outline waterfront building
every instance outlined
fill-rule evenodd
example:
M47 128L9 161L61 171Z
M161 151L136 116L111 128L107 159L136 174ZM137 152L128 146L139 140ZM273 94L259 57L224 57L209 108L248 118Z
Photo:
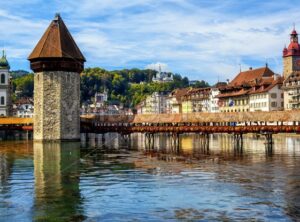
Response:
M19 117L22 118L33 118L34 112L34 106L33 99L31 98L22 98L13 103L13 116Z
M57 14L28 58L30 62L31 69L35 72L34 79L34 100L35 104L34 127L34 140L80 140L80 74L84 67L85 59L75 42L59 14Z
M3 49L3 51L2 56L0 60L0 116L9 116L11 113L11 86L10 71L9 73L10 67L5 53Z
M290 35L290 42L288 48L285 47L283 50L283 75L285 79L283 84L284 96L284 110L300 109L300 46L298 40L298 34L294 28Z
M219 87L220 93L217 97L219 98L219 107L220 112L246 112L250 111L250 94L254 94L257 92L261 91L265 92L268 86L272 85L276 81L282 81L282 79L276 75L272 70L268 68L267 64L265 65L267 66L255 69L250 68L250 69L246 71L241 71L227 86ZM253 97L253 99L256 98L258 99L258 97ZM278 94L282 94L279 91ZM277 107L280 109L280 106ZM279 104L281 105L280 101Z
M218 96L220 93L220 89L218 88L224 87L228 84L225 82L218 82L218 83L214 85L211 89L209 97L209 112L215 113L216 112L220 112L219 105L219 100Z
M170 93L166 92L155 92L150 95L146 97L146 99L137 105L136 108L138 114L153 114L166 113L170 106L169 103L168 94Z
M167 108L166 113L182 113L182 99L185 94L189 91L189 88L185 88L181 89L176 89L172 91L169 95L167 99Z
M207 87L208 88L200 88L190 89L186 94L182 96L182 113L204 112L209 112L210 110L210 96L211 88Z
M257 111L282 111L284 107L284 97L282 89L283 78L276 75L274 75L274 79L270 78L264 80L259 84L253 87L249 93L249 102L250 112Z
M159 69L155 76L153 76L152 81L155 82L163 83L166 82L171 82L173 81L173 77L172 73L162 72L161 70L161 66L159 66Z
M167 105L167 101L168 93L166 92L155 92L153 93L145 99L145 101L143 109L143 114L155 114L166 113Z

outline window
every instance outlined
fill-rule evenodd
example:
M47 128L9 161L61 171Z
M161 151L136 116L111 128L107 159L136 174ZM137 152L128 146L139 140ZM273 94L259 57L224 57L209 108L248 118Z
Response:
M5 84L6 80L5 82L5 74L1 74L1 84Z
M3 95L0 100L0 104L3 105L5 105L5 97Z
M271 98L277 98L277 94L276 93L272 93L271 96Z
M272 102L271 105L273 107L277 107L277 102Z

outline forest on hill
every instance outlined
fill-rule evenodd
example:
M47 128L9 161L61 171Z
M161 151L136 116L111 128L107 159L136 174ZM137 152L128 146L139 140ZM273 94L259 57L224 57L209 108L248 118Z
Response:
M174 80L173 82L163 83L152 82L152 78L156 73L156 71L148 69L144 70L138 69L127 69L110 71L100 68L86 68L81 74L81 103L91 103L96 92L102 92L107 89L109 102L115 104L121 103L128 107L133 107L144 99L149 95L156 91L160 92L165 91L170 92L174 89L188 87L189 85L189 80L187 77L183 77L179 74L173 74ZM23 72L19 70L15 72L12 72L13 98L15 100L22 97L32 97L34 85L33 80L34 74ZM209 86L207 82L203 81L198 81L193 87L205 87Z

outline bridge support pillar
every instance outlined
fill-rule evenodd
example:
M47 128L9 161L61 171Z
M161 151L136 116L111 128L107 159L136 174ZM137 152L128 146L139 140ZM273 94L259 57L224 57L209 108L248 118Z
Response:
M198 135L200 136L200 147L202 150L206 150L208 153L209 149L209 144L210 134L208 133L202 133Z
M178 151L180 148L180 134L178 133L172 133L171 136L171 149L172 149L176 151Z
M241 133L236 133L232 136L234 137L234 142L233 140L234 144L234 148L235 150L239 150L243 149L243 134Z
M145 148L148 149L154 149L154 144L155 140L154 137L154 133L145 133Z
M265 137L265 139L266 151L269 152L267 153L272 152L274 142L273 141L273 134L268 132L269 133L264 133Z
M129 133L125 134L121 134L121 138L124 143L125 143L127 147L131 147L131 134Z

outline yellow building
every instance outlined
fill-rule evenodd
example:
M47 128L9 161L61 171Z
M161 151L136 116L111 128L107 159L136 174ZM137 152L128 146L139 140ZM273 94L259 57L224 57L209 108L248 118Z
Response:
M203 112L209 112L210 98L210 94L211 88L200 88L196 89L190 89L182 98L182 113L186 113Z

